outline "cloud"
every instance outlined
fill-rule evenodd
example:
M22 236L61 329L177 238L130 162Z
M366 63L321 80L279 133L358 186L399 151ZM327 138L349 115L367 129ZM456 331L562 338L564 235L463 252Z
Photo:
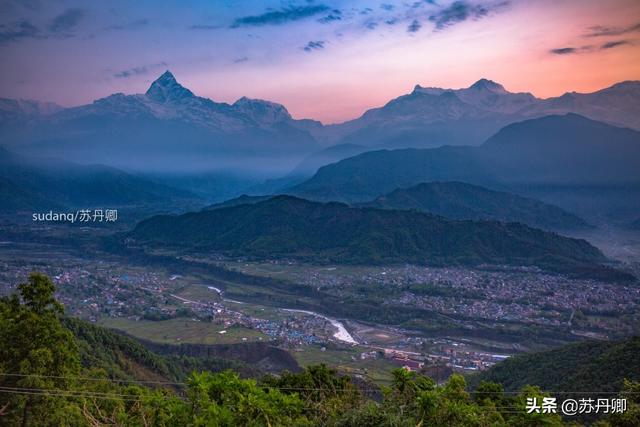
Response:
M250 59L246 56L242 56L244 57L240 57L233 60L233 63L240 63L248 61Z
M231 27L235 28L247 26L281 25L290 22L299 20L313 16L331 10L328 6L321 4L317 5L295 6L288 7L278 10L273 10L259 15L247 16L235 19Z
M384 3L380 5L380 8L387 11L391 11L396 7L392 4Z
M71 8L66 10L61 14L55 17L49 26L49 30L54 33L66 32L74 29L83 17L85 12L81 9L75 8Z
M441 30L454 25L465 21L469 19L480 19L486 17L491 13L507 6L510 1L504 1L492 4L473 4L463 0L459 0L454 2L450 5L439 10L430 16L429 20L435 24L435 30Z
M325 41L309 41L306 46L302 48L307 52L311 52L315 50L319 50L324 49L325 45Z
M627 40L613 40L605 43L599 46L589 45L578 47L574 47L570 46L552 49L548 52L555 55L565 55L578 54L591 53L603 50L606 50L626 45L631 44L631 42Z
M318 19L318 22L323 23L330 23L330 22L342 20L342 13L339 9L334 9L329 14L322 18Z
M616 36L634 32L640 31L640 22L636 23L636 24L626 27L595 26L589 27L587 32L583 37L591 37L612 36Z
M578 49L577 49L573 47L564 47L562 48L558 48L552 49L551 48L550 53L558 55L564 55L573 54L578 52Z
M12 41L17 41L22 39L33 38L37 37L41 31L35 26L27 21L21 21L8 25L0 25L0 43Z
M407 32L411 33L415 33L419 31L421 29L422 25L418 20L414 19L411 24L407 27Z
M601 45L600 49L609 49L629 44L631 43L627 40L616 40L618 41L613 41L607 42Z
M113 74L114 77L119 78L127 78L147 74L151 70L160 67L164 67L168 65L166 62L163 61L158 63L154 64L136 67L120 71Z
M370 22L365 23L365 27L370 30L371 30L375 29L378 25L378 23L374 21L370 21Z

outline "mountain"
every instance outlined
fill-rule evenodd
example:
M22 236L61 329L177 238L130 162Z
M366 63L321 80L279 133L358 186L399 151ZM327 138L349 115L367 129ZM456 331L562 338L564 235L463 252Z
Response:
M579 115L571 113L563 116L549 116L508 125L486 141L481 150L484 163L497 168L502 180L519 181L530 183L551 183L571 185L578 184L611 184L636 183L640 182L640 132L626 128L622 128L591 120Z
M589 118L619 126L640 129L640 81L622 82L593 93L581 93L571 92L555 98L539 99L529 93L511 93L500 84L487 79L481 79L467 88L455 89L416 86L412 92L394 99L381 107L368 110L358 119L327 127L325 132L334 143L348 143L389 148L427 148L445 145L479 145L501 128L511 123L544 116L571 113L577 113Z
M247 193L255 195L274 194L281 194L291 187L299 184L308 179L322 166L368 151L367 147L353 144L340 144L331 146L311 154L306 157L294 168L287 174L281 177L268 179L256 185L250 187L246 189Z
M168 70L151 84L145 94L128 95L117 93L85 105L34 116L27 123L17 122L0 126L0 143L21 154L57 157L64 155L65 160L83 163L100 163L128 169L151 171L209 171L219 169L232 169L254 171L282 171L292 167L306 155L318 149L318 144L306 129L314 125L307 121L299 122L291 118L284 106L266 101L242 98L233 104L220 103L198 96L180 84Z
M14 154L0 147L0 193L3 197L0 212L13 214L17 212L41 210L74 209L116 208L126 206L136 206L165 211L175 204L188 206L199 204L199 199L191 193L165 186L111 167L99 165L80 165L55 159L27 158Z
M479 147L454 147L448 146L432 149L404 149L367 152L321 168L312 178L290 189L291 194L315 199L354 202L364 202L388 193L398 188L406 188L423 182L438 181L460 181L495 188L518 187L521 192L527 192L532 186L596 186L602 188L617 185L640 186L640 132L595 121L573 114L562 116L549 116L508 125Z
M389 209L416 210L443 216L451 219L466 220L491 220L511 222L518 222L537 228L557 230L586 229L590 227L584 220L555 206L543 203L536 200L498 191L493 191L479 186L458 182L433 182L422 183L412 187L395 190L370 202L364 203L359 206Z
M228 170L262 174L268 178L280 176L288 171L313 173L318 167L357 154L347 147L385 148L426 148L447 145L478 145L508 124L552 114L576 113L614 125L640 129L640 81L622 82L593 93L568 93L556 98L540 99L527 92L513 93L494 81L481 79L467 88L451 89L416 86L412 92L389 101L382 107L370 109L357 119L338 124L325 126L314 120L293 118L283 105L268 101L242 97L232 104L218 102L198 96L178 82L170 71L166 71L142 94L128 95L117 93L82 106L63 108L54 104L31 101L0 99L0 143L22 154L58 157L80 163L100 163L126 169L159 172L206 172ZM332 145L342 147L319 153L323 148Z
M287 258L319 263L377 264L409 263L438 265L447 264L494 264L531 265L574 272L587 264L595 265L606 261L600 251L583 240L571 239L516 223L503 223L491 221L455 221L432 215L411 211L386 210L371 208L354 208L336 202L324 204L288 196L276 196L260 202L184 214L179 216L161 215L140 222L126 237L125 242L129 245L159 246L183 250L225 254L231 256L244 256L260 259Z
M230 207L247 204L254 204L268 199L275 196L268 195L264 196L251 196L244 194L240 196L219 203L213 204L204 208L204 210L211 210Z
M473 378L472 385L483 381L500 382L507 391L518 391L526 384L539 386L543 389L551 391L580 392L591 391L606 394L620 390L624 379L637 381L640 377L640 360L637 356L640 352L640 336L614 341L590 341L573 344L550 350L513 356Z
M361 145L345 143L331 146L323 149L308 156L299 163L289 175L292 176L311 176L322 166L362 153L371 149Z
M44 102L32 100L24 100L20 99L16 100L3 98L0 98L0 126L13 123L22 123L34 118L48 115L56 113L64 108L54 103Z
M629 127L640 131L640 85L640 81L626 81L615 84L610 87L591 93L585 93L569 92L557 97L545 99L536 104L529 106L524 113L530 115L539 115L560 114L572 112L597 120L623 127Z

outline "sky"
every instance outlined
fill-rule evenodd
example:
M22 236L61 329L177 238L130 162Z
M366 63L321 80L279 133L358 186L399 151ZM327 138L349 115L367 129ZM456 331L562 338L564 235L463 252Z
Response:
M463 0L355 1L325 0L275 1L228 0L182 1L140 0L135 1L3 0L0 5L0 97L52 101L64 106L82 105L116 92L141 93L165 70L171 70L179 82L200 96L231 103L243 96L283 103L295 118L312 118L331 124L359 117L365 111L411 91L415 85L455 88L466 87L482 77L497 81L511 91L530 92L539 97L558 96L567 91L590 92L624 80L640 80L640 0Z

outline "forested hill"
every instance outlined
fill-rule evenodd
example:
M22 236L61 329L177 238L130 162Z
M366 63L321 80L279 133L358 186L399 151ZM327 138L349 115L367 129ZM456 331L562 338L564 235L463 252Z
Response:
M561 230L582 229L590 227L584 220L556 206L544 203L537 200L499 191L494 191L480 186L459 182L430 182L416 185L412 187L399 189L361 205L389 209L412 209L444 216L453 219L492 220L517 222L544 229Z
M247 376L260 376L263 372L240 361L217 357L208 356L196 357L175 354L160 354L152 351L146 347L139 341L109 329L95 325L79 319L66 317L62 319L62 323L73 335L77 345L81 364L88 369L102 369L111 378L126 381L130 380L154 383L182 381L194 370L205 370L218 372L228 368Z
M367 152L320 168L313 177L289 190L293 194L319 200L337 200L351 202L364 202L398 189L430 181L460 181L492 187L540 185L598 186L640 184L640 132L599 122L574 114L561 116L550 116L515 123L505 127L479 147L443 147L431 149L404 149Z
M501 383L507 391L516 391L526 384L536 385L548 391L585 392L615 392L621 388L624 379L635 381L640 379L640 336L609 342L584 342L565 346L551 350L514 356L498 364L474 378L473 383L487 381Z
M141 222L125 237L128 244L158 245L186 250L223 253L232 256L239 255L265 259L290 258L319 263L389 264L396 263L412 263L425 265L460 264L490 264L533 265L568 271L604 262L605 258L599 250L583 240L568 238L516 223L503 223L491 221L456 221L420 212L350 207L340 203L319 203L288 196L277 196L261 202L175 216L167 215L156 216Z

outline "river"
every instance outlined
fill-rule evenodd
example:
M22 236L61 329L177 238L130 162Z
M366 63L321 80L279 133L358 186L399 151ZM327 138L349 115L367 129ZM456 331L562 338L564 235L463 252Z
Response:
M351 344L358 344L356 340L354 339L341 322L323 315L310 311L304 310L281 308L278 309L289 312L296 312L310 315L324 319L332 324L337 330L333 335L333 337L340 341L342 341ZM221 296L223 295L223 291L216 287L212 286L207 286L207 288L216 292ZM240 304L244 304L242 302L223 298L223 302L224 301Z
M356 340L351 336L342 323L336 320L314 312L305 310L289 309L283 308L282 311L293 312L297 312L306 314L322 318L328 321L336 328L337 328L337 332L333 334L334 338L341 341L346 342L350 344L358 344Z

